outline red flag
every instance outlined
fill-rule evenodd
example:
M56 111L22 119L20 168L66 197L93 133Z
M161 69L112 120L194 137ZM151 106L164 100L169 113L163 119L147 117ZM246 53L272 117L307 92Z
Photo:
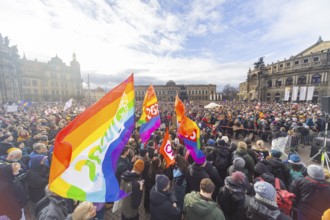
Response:
M173 150L171 144L171 139L170 141L169 136L168 127L166 130L165 136L163 140L162 145L159 150L159 151L164 157L166 161L167 166L166 167L166 168L175 163L175 158L173 152Z

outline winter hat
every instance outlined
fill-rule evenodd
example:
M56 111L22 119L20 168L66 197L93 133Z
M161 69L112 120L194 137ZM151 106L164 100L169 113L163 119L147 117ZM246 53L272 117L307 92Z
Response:
M288 162L292 164L300 164L301 163L301 159L300 159L299 155L295 154L291 154L288 159Z
M241 171L237 171L233 173L232 174L232 175L225 178L225 185L227 188L234 189L240 188L244 187L245 183L245 177L244 173L240 172Z
M325 174L323 168L320 166L312 164L307 167L307 174L314 179L319 180L324 180L325 178Z
M244 141L247 145L252 144L252 142L250 138L246 137L245 139L244 137Z
M276 207L277 207L276 200L276 191L274 187L269 183L264 181L259 181L254 184L254 189L256 193L255 197L256 199L267 203Z
M227 144L229 143L229 139L228 136L223 136L221 139L225 141L226 145Z
M155 177L156 183L156 187L158 191L163 191L169 183L170 181L168 177L164 175L156 175L156 179Z
M137 171L141 173L143 172L144 168L144 161L140 159L136 160L136 161L133 166L133 170Z
M207 143L209 147L210 146L214 146L215 145L215 141L213 139L209 139Z
M275 158L280 158L282 156L282 152L278 150L273 150L275 149L271 150L271 156Z
M244 159L240 157L236 157L233 161L233 166L239 168L243 169L245 165L245 160Z
M48 157L49 156L41 155L32 155L34 156L30 156L29 168L33 170L37 170L40 166L40 164L42 160L46 160Z
M239 143L238 141L237 150L237 151L246 150L247 148L247 144L244 142L240 141Z

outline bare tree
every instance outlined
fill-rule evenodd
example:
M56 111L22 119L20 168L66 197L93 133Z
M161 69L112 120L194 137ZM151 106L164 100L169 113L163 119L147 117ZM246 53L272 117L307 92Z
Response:
M238 89L234 87L229 84L226 84L223 89L222 94L223 92L223 98L228 100L232 100L236 98L237 97Z

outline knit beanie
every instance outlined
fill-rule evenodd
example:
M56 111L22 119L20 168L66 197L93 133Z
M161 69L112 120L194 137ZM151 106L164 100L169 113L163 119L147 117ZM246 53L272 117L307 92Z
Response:
M245 160L244 159L240 157L236 157L233 162L233 166L238 168L243 169L245 166Z
M275 158L280 158L282 156L282 152L278 150L273 150L275 149L271 150L271 156Z
M259 181L254 184L254 189L256 193L255 199L265 202L276 207L277 207L276 200L276 191L274 187L269 183L264 181Z
M244 173L240 172L241 171L237 171L233 173L232 174L232 175L225 178L225 183L226 187L231 188L229 189L245 188L245 177Z
M312 164L307 167L307 174L314 179L319 180L324 180L325 178L325 174L323 168L320 166Z
M133 166L133 170L137 171L141 173L143 172L144 168L144 161L140 159L136 160L136 161Z
M168 177L164 175L156 175L156 179L155 177L156 183L156 187L158 191L163 191L167 185L168 185L170 181Z

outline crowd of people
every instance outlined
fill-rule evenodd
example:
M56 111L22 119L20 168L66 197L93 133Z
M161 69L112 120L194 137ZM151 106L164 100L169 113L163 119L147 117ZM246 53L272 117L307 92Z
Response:
M150 219L225 219L229 220L250 219L330 219L330 188L327 170L317 164L305 165L299 155L299 147L310 144L313 137L324 131L327 120L319 105L304 103L295 104L287 103L268 103L227 101L219 103L220 107L206 110L201 103L185 103L186 115L197 123L201 131L200 141L206 159L198 164L193 160L177 133L177 125L174 107L174 103L159 103L159 112L162 124L153 134L146 145L140 142L138 126L134 131L119 158L116 169L116 177L121 189L130 194L119 202L111 203L103 203L79 202L64 198L48 190L48 182L49 170L52 160L53 143L57 133L79 114L84 106L76 104L66 111L61 110L63 106L59 105L52 106L40 104L28 107L21 107L15 112L7 112L3 106L0 111L0 219L24 219L26 215L33 216L37 219L104 219L105 210L110 207L121 211L121 219L139 219L139 211L142 205L145 212L150 214ZM165 128L169 128L176 164L168 166L158 150L164 138ZM288 137L287 147L288 157L284 156L283 152L266 147L270 141L280 137ZM140 119L142 103L138 102L136 106L136 120ZM29 213L27 206L33 207L33 213Z

